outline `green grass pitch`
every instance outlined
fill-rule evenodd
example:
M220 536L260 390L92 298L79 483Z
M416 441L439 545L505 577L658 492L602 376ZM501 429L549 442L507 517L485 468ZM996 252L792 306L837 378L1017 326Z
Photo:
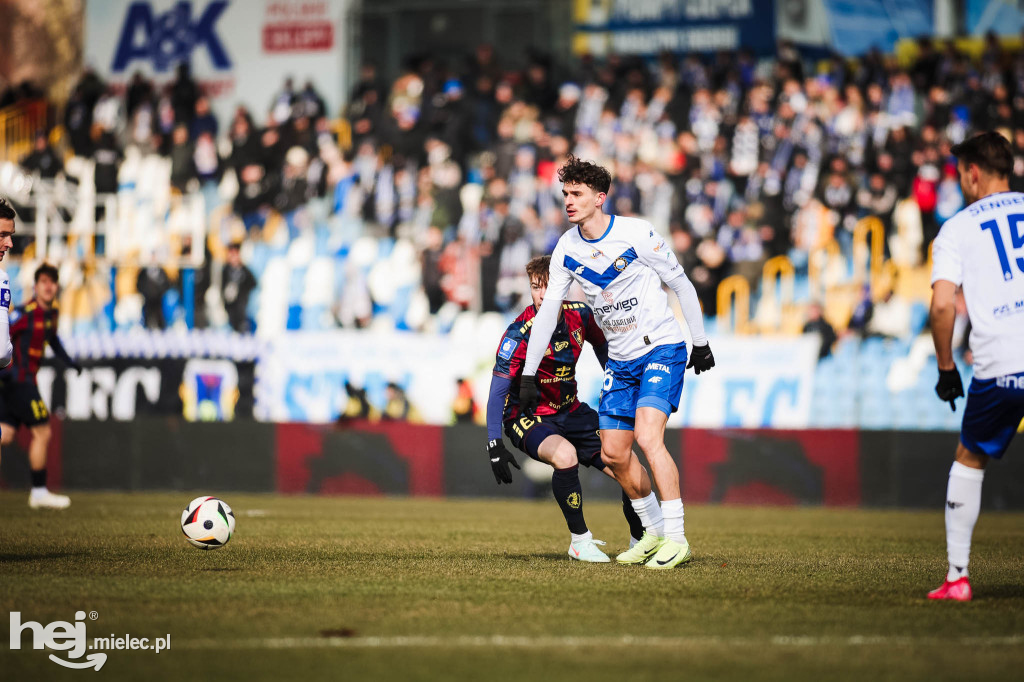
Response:
M223 495L237 515L237 534L223 550L204 552L187 545L178 527L180 513L193 494L74 494L72 507L64 513L31 512L24 493L0 492L0 678L5 680L96 679L146 680L580 680L869 680L1014 679L1024 665L1024 514L983 513L974 537L974 603L930 603L923 595L939 584L945 568L942 512L687 506L686 526L696 559L689 566L669 572L571 562L565 555L569 537L554 502L302 497ZM9 612L20 610L22 621L72 621L76 610L96 613L86 622L88 636L172 637L170 651L112 651L100 672L61 669L23 637L22 650L9 650ZM590 503L586 509L590 526L613 553L622 549L628 533L618 505Z

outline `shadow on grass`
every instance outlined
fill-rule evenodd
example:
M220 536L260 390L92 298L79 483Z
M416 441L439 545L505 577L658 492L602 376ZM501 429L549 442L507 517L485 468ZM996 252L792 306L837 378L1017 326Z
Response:
M542 554L506 554L501 557L506 559L525 562L540 561L570 561L569 557L565 554L557 553L546 553Z
M82 556L88 553L78 551L72 552L53 552L37 553L25 552L21 553L13 552L0 552L0 564L8 562L26 562L38 560L50 560L78 556Z
M974 600L980 600L1018 598L1024 597L1024 583L987 585L983 583L974 588Z

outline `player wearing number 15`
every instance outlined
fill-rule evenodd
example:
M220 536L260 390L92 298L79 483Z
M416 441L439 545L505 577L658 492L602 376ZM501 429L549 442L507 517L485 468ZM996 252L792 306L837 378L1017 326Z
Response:
M974 374L967 395L959 443L948 479L945 516L949 568L944 584L927 595L932 599L967 601L973 596L967 570L973 529L979 515L984 469L990 458L1002 457L1024 416L1024 194L1009 191L1009 176L1014 165L1010 143L998 133L987 131L953 147L965 201L969 204L945 223L933 244L932 302L930 316L939 372L937 394L955 409L955 398L965 395L952 353L955 290L962 285L972 329L970 343L974 358Z
M71 505L68 497L50 492L47 487L47 452L50 439L49 413L36 385L36 375L43 357L45 347L48 343L57 357L67 366L80 370L76 362L70 358L57 336L58 311L55 304L58 288L58 271L54 266L44 263L35 270L34 296L32 301L15 309L11 315L10 328L14 359L10 367L0 372L0 430L4 447L12 443L19 425L26 425L31 431L29 454L32 488L28 504L34 509L63 509Z

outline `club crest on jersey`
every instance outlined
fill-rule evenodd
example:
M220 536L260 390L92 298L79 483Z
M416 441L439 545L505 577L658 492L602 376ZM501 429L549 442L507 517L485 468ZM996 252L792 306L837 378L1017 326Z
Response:
M582 346L583 338L582 329L577 328L571 331L572 338L576 341L577 345Z
M621 272L625 269L628 264L628 262L625 258L620 256L613 261L613 266L617 272Z
M498 354L502 359L510 360L519 343L507 337L502 343L501 347Z

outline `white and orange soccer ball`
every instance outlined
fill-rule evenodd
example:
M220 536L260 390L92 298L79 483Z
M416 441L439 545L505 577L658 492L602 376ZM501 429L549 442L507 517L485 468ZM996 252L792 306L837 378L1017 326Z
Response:
M235 529L235 517L232 510L224 501L212 496L201 496L191 501L182 512L181 521L181 529L188 541L197 548L208 550L223 547L231 538Z

